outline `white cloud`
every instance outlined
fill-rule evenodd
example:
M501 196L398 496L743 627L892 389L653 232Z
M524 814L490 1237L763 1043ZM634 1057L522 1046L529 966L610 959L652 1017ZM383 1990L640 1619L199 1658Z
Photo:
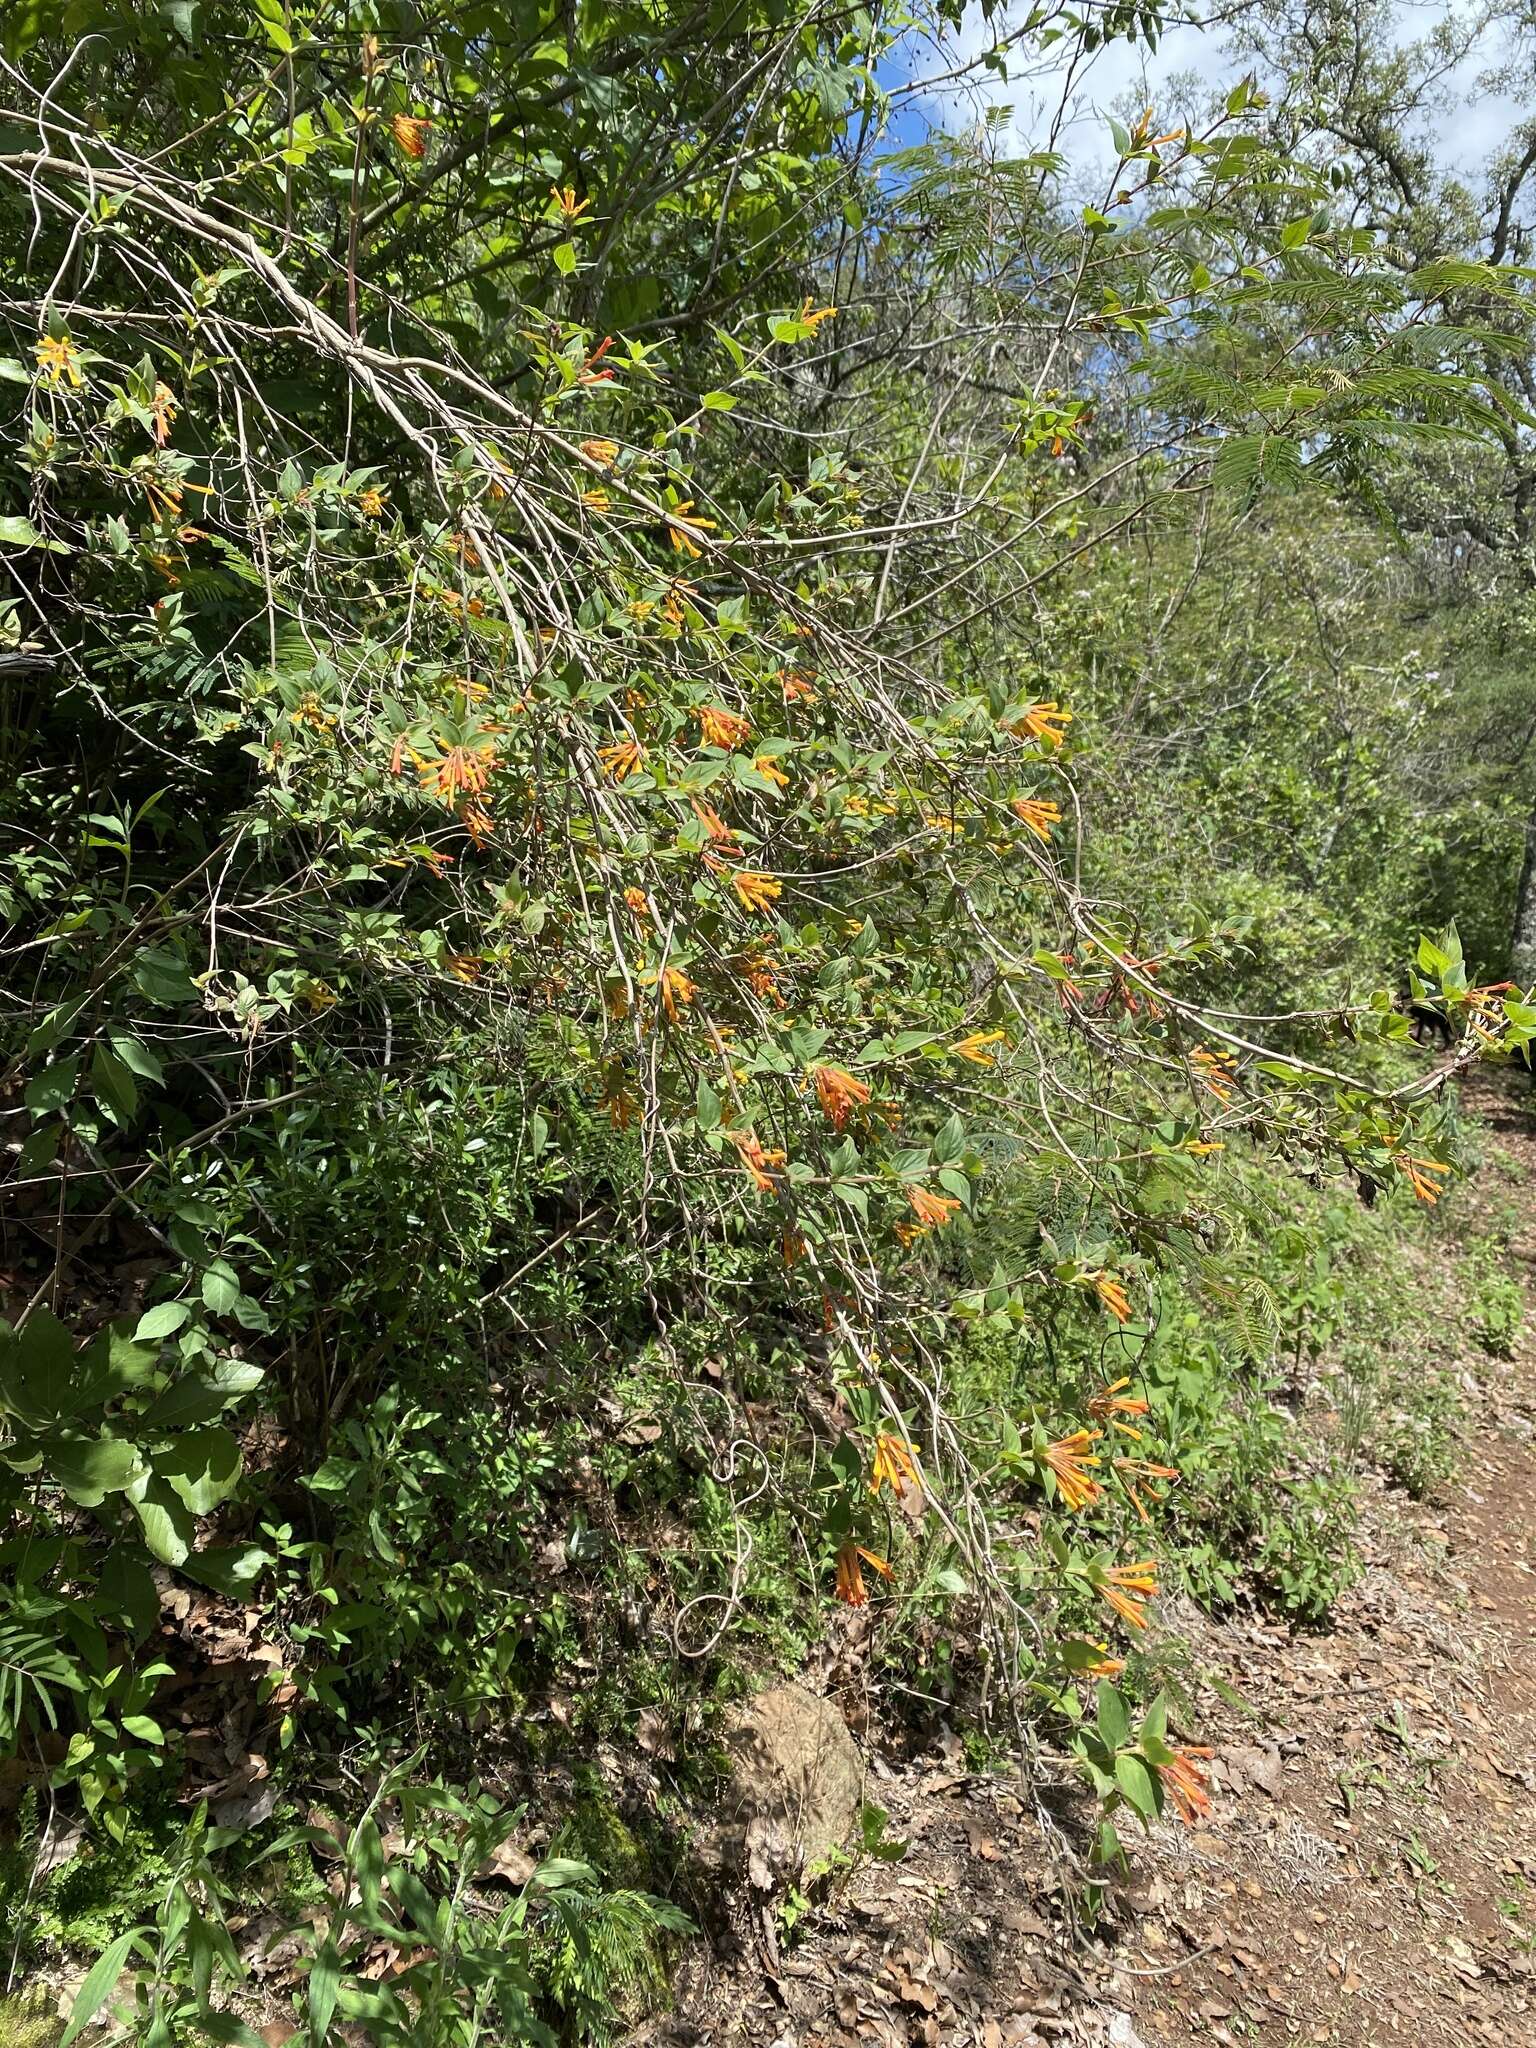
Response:
M1169 80L1191 69L1210 78L1219 69L1221 34L1186 24L1170 30L1154 52L1143 43L1114 42L1074 62L1075 45L1066 38L1041 55L1024 43L1006 52L1007 78L979 65L980 56L1006 30L969 16L960 33L939 41L911 42L897 55L912 97L934 124L952 130L965 127L985 112L1000 108L1012 110L1008 133L1020 152L1055 146L1085 172L1112 171L1116 160L1108 125L1110 111L1130 96L1156 112L1173 114L1167 95ZM949 74L964 70L958 81Z
M1116 161L1108 130L1109 111L1132 98L1174 124L1187 111L1198 119L1203 107L1181 105L1174 89L1181 76L1196 75L1201 101L1211 88L1235 82L1244 67L1228 50L1224 28L1183 24L1167 32L1156 50L1122 41L1111 43L1071 69L1073 46L1068 38L1040 56L1024 43L1008 54L1008 78L978 65L982 53L1007 32L997 17L989 27L976 14L941 41L913 38L887 61L888 78L899 72L907 100L938 127L962 129L990 109L1010 108L1009 136L1020 152L1054 143L1086 177L1108 176ZM1476 184L1481 168L1531 110L1511 95L1481 91L1479 78L1509 53L1492 31L1444 81L1445 105L1430 126L1441 163ZM1402 0L1397 18L1398 45L1421 37L1451 15L1451 0ZM947 75L975 64L959 81Z

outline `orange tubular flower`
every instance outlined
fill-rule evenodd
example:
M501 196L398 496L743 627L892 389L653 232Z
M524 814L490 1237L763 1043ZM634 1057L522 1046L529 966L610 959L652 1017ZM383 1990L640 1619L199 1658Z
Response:
M771 956L759 949L755 949L742 957L739 963L739 971L748 988L761 999L771 1002L780 1009L785 1008L785 999L780 989L777 977L779 965Z
M1061 823L1063 814L1060 805L1049 799L1017 798L1010 807L1015 815L1027 829L1043 843L1048 842L1055 827Z
M1043 1455L1045 1464L1055 1476L1061 1496L1068 1510L1073 1512L1094 1504L1101 1498L1103 1490L1088 1468L1097 1467L1101 1461L1091 1448L1100 1435L1097 1431L1079 1430L1049 1445Z
M1235 1057L1229 1052L1214 1052L1204 1047L1197 1047L1191 1054L1191 1062L1204 1086L1222 1103L1231 1102L1235 1078Z
M1113 1429L1134 1440L1139 1440L1141 1431L1119 1418L1129 1415L1144 1416L1149 1413L1150 1404L1144 1397L1124 1395L1121 1390L1132 1384L1128 1377L1122 1377L1090 1398L1087 1405L1089 1414L1095 1421L1109 1421Z
M678 967L666 967L659 976L659 988L663 1010L668 1022L675 1025L680 1021L681 1011L691 1004L697 987Z
M1398 1163L1408 1179L1417 1199L1431 1206L1437 1203L1442 1189L1434 1177L1449 1175L1449 1166L1428 1159L1404 1155Z
M605 1067L603 1092L598 1106L607 1113L612 1128L619 1130L629 1128L639 1117L639 1103L627 1086L624 1071L618 1063L614 1062Z
M406 156L419 161L426 156L428 137L433 123L428 119L397 114L391 116L390 127L394 141Z
M781 789L787 789L789 785L789 778L779 767L773 757L766 755L755 757L753 765L758 773Z
M456 813L472 842L479 848L489 843L494 831L493 819L485 806L473 799L467 799L456 806Z
M1096 1678L1117 1679L1125 1669L1125 1659L1109 1655L1107 1644L1095 1643L1092 1647L1103 1653L1091 1663L1084 1667L1086 1675Z
M871 1092L868 1085L837 1066L822 1065L813 1070L817 1095L823 1112L836 1131L843 1131L853 1109L867 1104Z
M619 444L611 439L598 437L585 440L579 444L582 455L592 462L602 467L612 467L619 455Z
M994 1064L994 1055L987 1049L998 1043L1006 1043L1007 1033L1000 1029L983 1033L973 1033L957 1042L952 1049L955 1054L973 1064L988 1066Z
M550 189L551 202L565 221L574 222L590 209L592 203L590 198L578 201L573 187L568 186L563 188L552 185Z
M673 549L691 559L698 559L702 552L701 542L717 523L693 513L693 500L681 500L668 514L668 533Z
M831 305L813 310L814 303L812 297L807 295L804 300L798 317L800 324L810 326L813 330L825 321L836 316L837 309Z
M1164 1497L1159 1488L1149 1483L1153 1480L1177 1480L1180 1475L1177 1469L1139 1458L1117 1457L1114 1461L1115 1467L1125 1481L1128 1494L1140 1520L1145 1526L1150 1520L1140 1493L1144 1490L1157 1502Z
M913 1187L908 1190L908 1200L923 1229L944 1228L961 1204L957 1198L933 1194L923 1187Z
M152 420L151 433L157 447L163 448L167 443L178 408L173 392L163 381L156 381L149 408Z
M1118 1277L1105 1270L1092 1275L1091 1284L1102 1305L1121 1323L1128 1321L1132 1312L1131 1305L1123 1283Z
M893 1576L892 1568L886 1560L850 1539L840 1546L836 1558L836 1598L844 1604L856 1608L868 1605L868 1594L862 1577L861 1562L866 1563L883 1579L890 1580Z
M613 336L609 335L589 354L578 377L578 382L584 386L614 380L616 372L612 366L596 367L604 358L613 344Z
M732 830L712 807L696 798L690 798L691 807L704 828L708 841L729 855L738 855L741 849Z
M50 388L58 388L66 382L72 389L80 389L84 382L78 347L66 336L46 336L34 345L34 352L41 374L45 377Z
M877 1435L869 1487L870 1494L878 1495L882 1486L888 1486L897 1499L901 1499L908 1484L920 1489L921 1481L916 1462L916 1447L904 1439L882 1431Z
M1147 1625L1146 1602L1157 1595L1157 1566L1156 1561L1148 1560L1108 1569L1103 1583L1097 1588L1104 1601L1133 1628L1143 1631Z
M370 520L377 520L383 517L387 502L386 494L376 487L368 486L359 492L357 501L359 510L364 517Z
M792 670L780 671L779 679L785 703L798 701L817 702L817 693L811 680L802 673Z
M703 706L697 708L694 714L700 725L702 741L727 751L744 741L750 732L750 722L745 716L718 706Z
M644 920L650 917L649 903L644 890L636 885L625 889L623 899L627 907L636 918Z
M183 490L179 483L162 484L152 479L145 478L143 485L153 518L179 522L182 515L183 503Z
M743 1163L760 1192L772 1192L776 1189L771 1170L785 1165L787 1155L780 1149L765 1149L753 1132L743 1131L729 1134L736 1146Z
M1008 729L1016 735L1041 742L1053 748L1061 744L1073 717L1072 712L1054 701L1032 703L1016 718L1009 722Z
M776 879L755 871L745 870L732 874L732 883L739 900L745 910L770 915L772 903L782 894L782 884Z
M628 777L640 771L644 765L644 753L638 741L628 738L598 748L598 758L607 774L616 782L622 782Z
M1209 1779L1196 1765L1196 1760L1210 1758L1214 1752L1208 1747L1198 1746L1176 1749L1169 1763L1155 1766L1165 1792L1172 1800L1184 1824L1192 1826L1210 1813Z
M455 745L442 749L437 759L419 763L419 773L424 786L451 807L460 795L476 796L486 791L495 765L494 749L488 745L473 747Z

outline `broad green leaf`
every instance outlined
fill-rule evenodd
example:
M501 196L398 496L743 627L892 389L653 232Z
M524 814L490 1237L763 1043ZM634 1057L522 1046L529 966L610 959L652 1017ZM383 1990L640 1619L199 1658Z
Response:
M185 1299L160 1303L146 1310L140 1318L134 1333L136 1340L143 1342L157 1342L171 1335L189 1321L192 1313L191 1306Z
M145 1469L136 1445L116 1438L73 1438L55 1437L46 1441L43 1471L45 1476L55 1481L78 1504L85 1507L99 1506L108 1494L125 1491Z
M1114 1774L1117 1785L1132 1808L1147 1822L1155 1818L1158 1810L1158 1793L1151 1770L1141 1758L1128 1752L1123 1752L1116 1757Z
M230 1431L220 1425L193 1429L177 1437L170 1446L155 1453L153 1462L156 1478L166 1482L193 1515L206 1515L233 1491L240 1477L241 1461L238 1443Z
M147 1547L160 1562L173 1567L182 1565L192 1549L193 1520L185 1505L167 1486L151 1478L146 1486L130 1495L130 1501L139 1519Z
M69 1102L75 1090L81 1063L78 1056L70 1056L54 1062L31 1077L26 1086L23 1099L28 1110L38 1116L55 1114Z

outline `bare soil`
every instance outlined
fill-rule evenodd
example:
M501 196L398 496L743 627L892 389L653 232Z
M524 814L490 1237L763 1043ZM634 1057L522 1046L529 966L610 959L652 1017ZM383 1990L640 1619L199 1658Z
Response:
M1118 2048L1200 2048L1209 2043L1427 2048L1480 2041L1536 2048L1536 1345L1529 1334L1515 1360L1463 1360L1471 1420L1457 1477L1435 1503L1376 1484L1363 1509L1364 1574L1320 1633L1299 1633L1246 1609L1213 1620L1189 1606L1168 1617L1189 1647L1199 1728L1215 1747L1212 1814L1193 1830L1167 1820L1136 1846L1136 1880L1107 1923L1085 1930L1060 1877L1050 1796L970 1770L958 1740L899 1766L873 1757L868 1791L911 1845L902 1862L864 1865L797 1943L765 1908L731 1954L698 1955L679 1978L677 2014L636 2039L778 2048L1047 2048L1062 2041ZM1507 1082L1478 1081L1471 1101L1489 1131L1490 1176L1513 1190L1528 1220L1513 1248L1536 1320L1536 1101Z

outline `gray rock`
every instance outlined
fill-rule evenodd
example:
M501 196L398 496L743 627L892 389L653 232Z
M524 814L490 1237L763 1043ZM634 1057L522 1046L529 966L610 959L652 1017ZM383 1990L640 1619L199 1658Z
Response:
M824 1861L831 1851L844 1845L856 1828L863 1800L863 1763L838 1709L799 1686L767 1689L741 1708L725 1738L733 1762L729 1818L744 1828L747 1872L754 1887L770 1891L781 1879Z

